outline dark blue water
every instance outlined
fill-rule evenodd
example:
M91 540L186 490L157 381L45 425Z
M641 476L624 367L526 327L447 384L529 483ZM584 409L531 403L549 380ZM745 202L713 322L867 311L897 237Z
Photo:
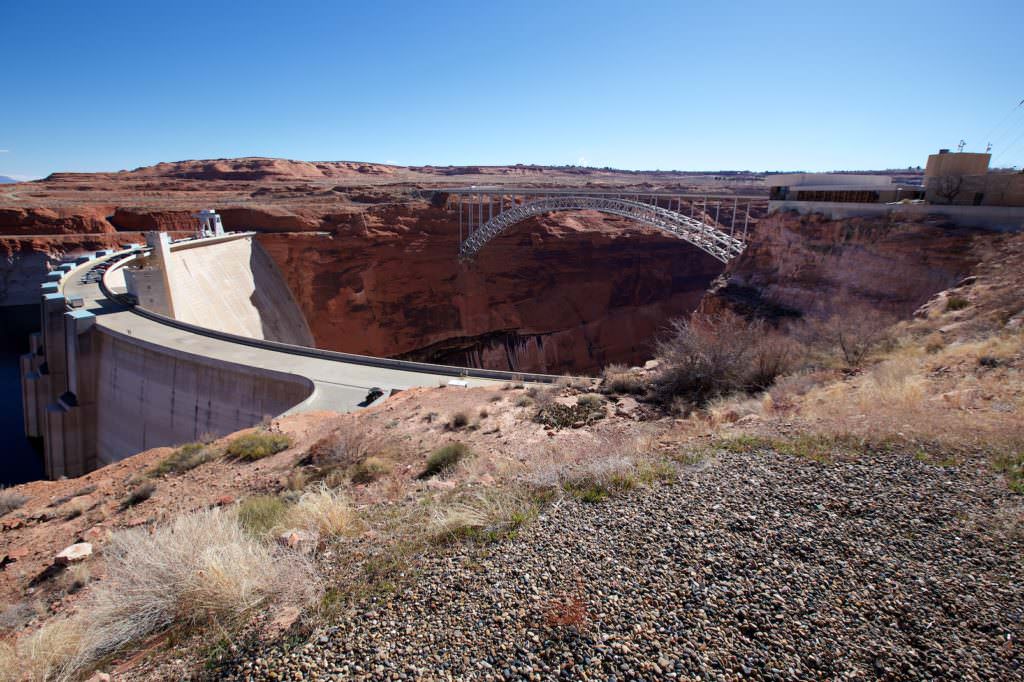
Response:
M0 307L0 485L5 486L43 478L42 458L36 444L31 443L24 434L19 362L20 355L28 351L28 334L38 330L39 314L37 305Z

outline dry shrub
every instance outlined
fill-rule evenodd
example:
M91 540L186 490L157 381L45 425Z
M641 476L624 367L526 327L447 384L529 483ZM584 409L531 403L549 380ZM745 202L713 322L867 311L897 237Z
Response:
M658 343L657 352L660 363L652 383L654 397L666 406L679 397L695 406L700 406L717 397L743 391L761 390L769 386L776 377L791 370L796 362L798 349L794 342L771 330L761 321L748 321L737 315L727 312L710 315L694 315L690 318L672 321L670 334Z
M4 515L24 505L29 499L29 497L13 489L0 487L0 516Z
M226 454L231 457L245 461L254 461L278 453L290 447L291 439L287 434L259 430L254 432L237 437L229 442L226 449Z
M223 628L236 627L257 611L276 603L307 605L315 602L320 593L320 581L309 562L295 553L256 540L242 528L234 514L216 509L180 516L167 525L150 530L130 530L114 534L104 550L108 566L103 580L97 584L81 612L87 630L73 662L77 668L155 633L177 626L194 626L212 622Z
M525 390L525 395L534 401L538 407L543 407L552 403L556 395L560 392L560 388L556 386L548 386L532 385Z
M352 467L350 475L351 482L355 484L369 484L386 475L390 472L391 468L387 461L379 457L371 456L359 462Z
M358 518L345 495L340 491L330 489L321 484L317 489L303 494L297 503L288 510L284 517L286 526L307 530L320 536L335 536L351 534L360 528Z
M796 332L808 345L837 355L848 368L855 369L861 367L871 353L891 345L893 341L891 327L897 321L894 316L869 306L851 302L841 307L844 313L834 315L826 319L814 319L806 321Z
M602 375L602 390L608 393L619 394L644 394L647 389L647 382L642 373L631 370L622 364L612 364L604 368Z
M431 477L449 470L461 461L473 455L468 445L458 442L454 442L440 447L433 451L428 457L425 470L418 476L422 479Z
M151 482L146 482L134 488L130 494L123 500L120 506L122 510L135 506L149 499L156 492L156 485Z
M311 466L310 480L325 480L331 488L340 484L346 479L359 477L360 463L366 461L373 453L384 449L383 445L372 439L355 423L347 423L338 428L330 434L319 440L309 449L300 464Z
M203 442L193 442L181 446L160 462L150 471L150 475L157 476L188 471L216 458L219 454L216 449Z
M451 430L457 430L466 427L469 422L469 416L464 412L460 411L451 416L447 426Z

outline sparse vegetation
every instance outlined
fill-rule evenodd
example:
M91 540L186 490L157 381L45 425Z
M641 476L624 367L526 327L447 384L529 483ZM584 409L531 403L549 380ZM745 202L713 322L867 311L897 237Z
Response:
M577 398L577 405L593 410L595 410L603 407L605 403L605 399L600 395L591 393L582 395Z
M448 428L451 430L457 430L466 427L469 423L469 416L464 412L460 411L452 415L448 423Z
M350 478L351 482L357 484L369 484L389 473L390 467L386 461L378 457L370 456L359 462L352 467Z
M281 523L288 509L286 502L280 497L276 495L256 495L243 500L238 506L237 517L242 527L252 534L257 537L264 536Z
M255 461L282 451L291 446L291 439L286 434L262 430L259 430L237 437L228 443L225 453L230 457L244 461Z
M459 442L454 442L434 450L428 457L425 469L420 475L420 478L428 478L442 473L452 468L457 464L472 455L470 448L464 444Z
M284 513L284 525L304 529L322 536L332 536L348 534L359 527L356 515L344 494L336 490L331 490L322 484L314 490L303 494L299 501Z
M673 399L680 398L698 407L717 397L733 393L767 389L776 377L791 370L795 360L795 347L791 341L770 330L761 321L749 322L731 312L713 315L695 315L688 320L678 320L672 323L670 335L659 342L657 347L659 364L652 383L652 390L656 399L664 405L672 404Z
M495 490L491 489L449 501L435 509L431 524L432 534L436 542L447 542L465 540L480 542L494 542L513 537L518 530L536 517L539 508L536 500L523 490Z
M219 453L213 447L201 442L194 442L180 446L170 455L161 461L150 471L150 475L161 476L173 473L182 473L193 469L218 457Z
M870 354L893 343L891 327L896 320L893 316L872 307L850 303L842 306L845 312L830 317L824 320L813 320L806 323L800 333L811 347L817 346L837 353L849 369L861 368Z
M1016 493L1024 495L1024 448L1019 449L1015 449L997 454L993 459L994 468L1003 474L1007 482L1008 487Z
M29 497L17 491L7 488L0 487L0 517L19 508L27 502Z
M126 531L114 535L104 551L108 559L106 575L94 590L87 611L88 632L76 658L80 665L117 650L148 635L177 625L188 626L214 622L221 628L233 628L250 614L274 601L304 605L319 597L320 581L308 563L303 558L252 539L230 513L214 510L180 516L169 524L151 531Z
M644 394L647 389L647 383L643 375L619 364L613 364L608 366L603 370L601 387L604 392L615 394Z
M964 297L956 295L952 295L947 298L945 309L948 312L963 310L969 306L970 302Z
M134 488L125 499L121 502L121 509L124 510L137 505L151 498L156 490L156 485L151 482L146 482Z

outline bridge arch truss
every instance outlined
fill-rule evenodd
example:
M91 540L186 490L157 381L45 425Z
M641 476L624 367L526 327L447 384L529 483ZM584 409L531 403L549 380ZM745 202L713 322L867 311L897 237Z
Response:
M726 264L744 251L750 225L767 205L767 200L759 197L717 196L581 192L570 190L518 190L507 188L489 188L472 187L446 191L446 204L459 212L459 259L464 262L473 260L488 242L530 217L558 211L587 210L623 217L664 231L697 247Z

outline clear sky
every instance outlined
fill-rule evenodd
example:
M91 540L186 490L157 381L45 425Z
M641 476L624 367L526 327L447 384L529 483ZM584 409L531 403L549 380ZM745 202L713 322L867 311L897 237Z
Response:
M117 170L182 159L254 156L425 164L577 164L638 169L861 169L923 165L928 153L967 140L967 151L981 151L992 140L997 165L1024 165L1024 108L1012 109L1024 96L1024 0L747 2L733 1L442 2L433 1L271 2L62 2L2 0L0 24L0 175L39 177L55 171Z

